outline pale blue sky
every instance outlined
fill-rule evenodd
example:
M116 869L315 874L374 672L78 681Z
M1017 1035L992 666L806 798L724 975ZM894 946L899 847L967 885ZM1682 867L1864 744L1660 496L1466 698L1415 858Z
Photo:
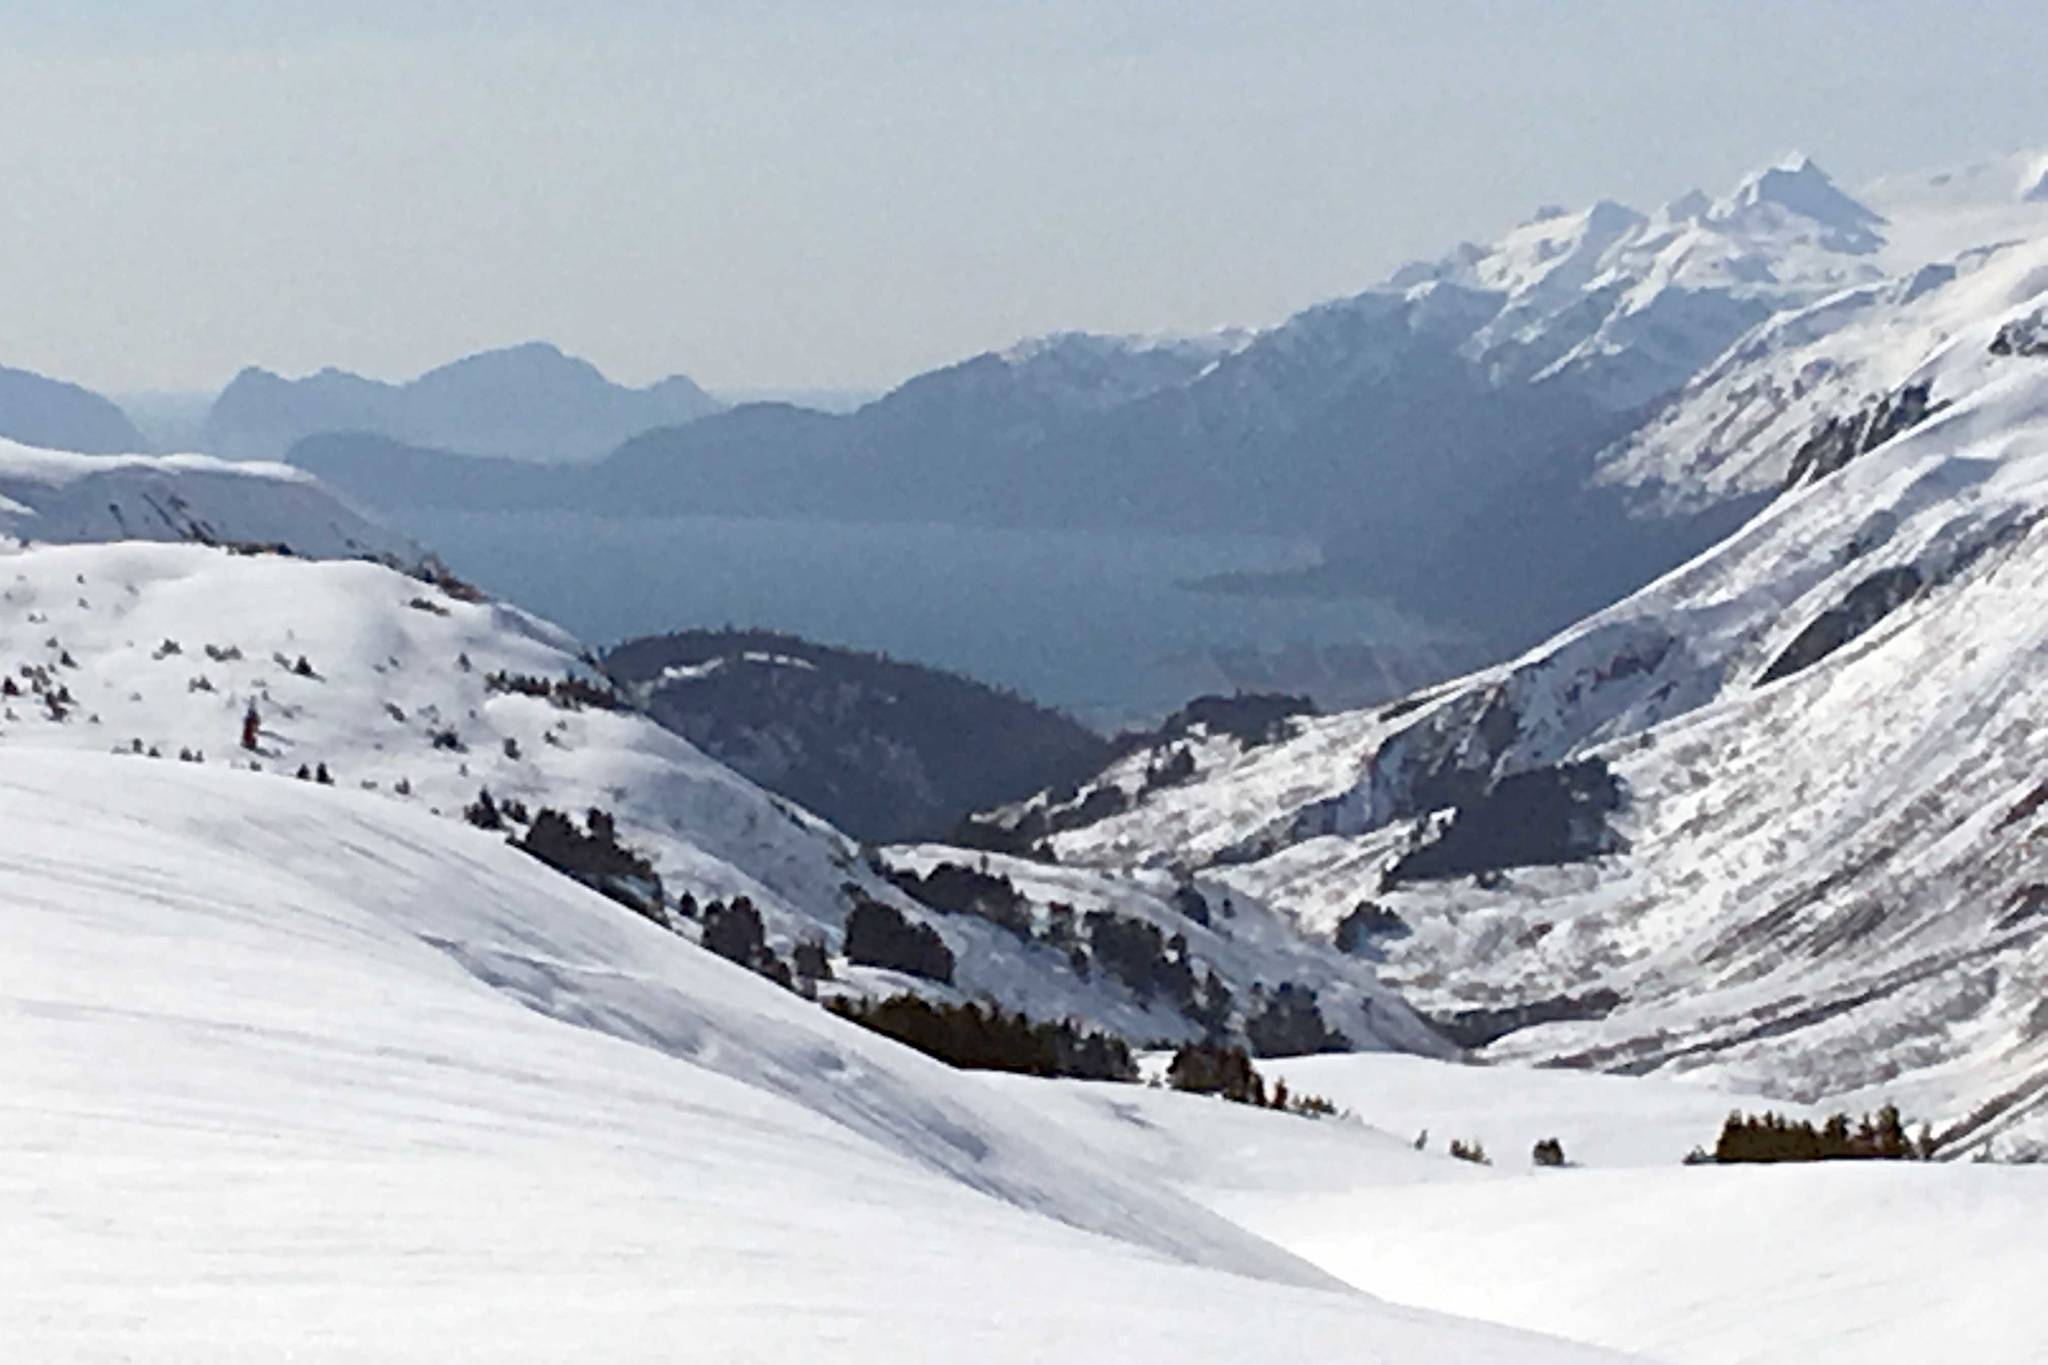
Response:
M679 369L715 385L883 386L937 363L1056 327L1146 331L1261 322L1371 282L1405 259L1499 231L1539 204L1609 196L1650 206L1698 183L1711 190L1797 146L1848 182L2048 143L2048 6L1891 0L1319 3L1315 0L702 0L366 2L91 0L0 9L0 224L0 359L113 390L216 387L246 362L296 372L329 363L394 377L485 346L545 336L635 382Z

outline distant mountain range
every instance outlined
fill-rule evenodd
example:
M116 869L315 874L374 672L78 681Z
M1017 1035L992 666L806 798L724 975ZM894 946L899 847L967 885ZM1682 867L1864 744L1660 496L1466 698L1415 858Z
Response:
M1507 648L1525 646L1699 551L1754 512L1767 490L1750 483L1679 498L1684 471L1627 455L1646 417L1764 321L1857 290L1878 290L1983 224L1985 212L2048 213L2000 176L1976 176L1939 195L1900 181L1875 186L1868 203L1843 191L1810 159L1794 157L1753 174L1719 199L1692 192L1648 214L1606 201L1576 213L1545 209L1489 247L1465 243L1355 296L1311 308L1268 330L1174 339L1055 334L921 375L850 414L763 403L637 434L590 467L520 476L394 438L322 436L297 446L288 458L398 516L407 508L567 508L616 515L699 513L1060 528L1244 531L1314 537L1326 558L1316 569L1216 580L1219 591L1374 597Z
M113 402L80 386L19 369L0 367L0 437L37 447L88 454L133 453L148 450L146 441L126 415Z
M1752 514L1772 488L1724 463L1690 461L1691 428L1660 441L1658 414L1681 388L1732 359L1760 328L1796 327L1918 287L1913 272L1961 249L2048 221L2022 158L1934 177L1893 178L1850 196L1809 159L1796 156L1756 172L1720 198L1690 192L1647 214L1606 200L1576 213L1546 208L1490 245L1467 244L1265 330L1170 338L1053 334L926 373L849 412L756 402L728 409L685 378L630 390L542 342L472 356L396 386L330 370L296 381L249 369L226 388L206 417L202 445L230 457L283 456L401 521L411 509L564 510L623 516L715 514L1038 528L1276 533L1320 544L1324 562L1311 568L1219 578L1205 587L1251 595L1371 596L1500 650L1523 647L1703 549ZM1742 433L1741 393L1730 394L1728 424L1703 439L1726 445Z
M244 369L215 400L203 426L202 443L207 452L238 459L280 459L297 441L316 434L341 431L371 433L406 442L526 460L577 460L598 457L640 431L692 421L723 406L686 377L674 376L642 389L613 384L594 366L542 341L468 356L396 385L329 368L295 381L258 368Z

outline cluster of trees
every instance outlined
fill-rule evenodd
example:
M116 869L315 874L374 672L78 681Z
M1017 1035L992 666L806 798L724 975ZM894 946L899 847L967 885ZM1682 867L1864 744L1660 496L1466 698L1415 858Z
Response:
M1362 901L1339 922L1334 933L1334 942L1339 951L1349 954L1367 953L1379 939L1404 936L1410 930L1399 913L1370 900Z
M486 788L463 811L465 819L481 829L510 832L512 845L669 929L678 927L665 910L662 883L649 858L620 841L612 814L592 806L580 828L573 817L545 807L533 814L517 799L496 800ZM707 950L767 977L781 986L812 996L817 982L832 979L828 948L821 938L797 943L786 960L768 945L765 925L757 907L743 894L729 903L714 899L701 906L685 891L674 903L675 916L701 922L700 945Z
M1255 1012L1248 1012L1244 1024L1244 1034L1257 1056L1293 1056L1349 1050L1350 1042L1343 1033L1329 1027L1320 1012L1317 994L1313 988L1285 981L1272 991L1254 995Z
M67 685L56 679L45 665L23 664L19 671L20 676L28 681L30 694L40 699L50 719L61 722L67 719L76 702ZM10 699L25 695L12 676L0 680L0 695ZM67 651L62 658L72 667L76 667Z
M624 702L614 690L573 677L551 679L501 670L485 675L486 691L540 698L564 710L600 709L616 711L626 709Z
M406 564L389 555L369 557L369 558L437 588L454 600L469 603L479 603L487 600L487 595L478 587L458 577L435 557L430 555L415 564Z
M480 788L477 799L465 807L463 813L466 820L479 828L495 831L505 829L510 822L522 825L530 824L532 818L525 804L516 798L509 798L501 803L495 800L487 788Z
M706 950L766 977L787 989L797 989L796 970L767 945L764 921L749 898L740 894L728 904L714 900L703 907L700 945ZM817 945L817 959L806 958L803 965L818 969L805 973L807 980L830 979L829 963L823 960L822 945Z
M959 1068L1114 1081L1132 1081L1138 1074L1128 1044L1112 1034L1084 1029L1071 1021L1046 1022L976 1003L953 1005L930 1002L908 993L881 1000L834 999L827 1006L835 1013Z
M786 960L767 943L765 922L750 898L740 894L729 903L714 899L700 907L692 894L686 892L675 902L677 916L701 921L700 947L809 998L815 996L817 982L833 980L827 947L821 938L806 939L795 944Z
M895 870L878 861L876 866L881 875L922 905L941 913L973 915L984 918L1022 938L1031 939L1035 927L1030 904L1008 877L950 862L941 862L922 875L910 870Z
M580 829L574 817L545 807L536 812L524 834L511 840L515 847L664 925L662 883L649 858L619 841L613 815L599 807L590 808Z
M876 900L849 882L846 889L854 901L846 921L844 949L847 960L853 963L900 971L945 984L952 983L956 958L937 932L928 925L911 922L893 907Z
M1157 790L1191 781L1197 774L1197 765L1191 748L1184 745L1167 749L1163 758L1156 757L1148 762L1141 788L1141 795Z
M1491 1165L1491 1160L1482 1143L1476 1138L1470 1141L1453 1138L1449 1145L1449 1153L1453 1158L1481 1165Z
M1084 978L1098 968L1125 984L1142 1002L1164 997L1184 1015L1213 1033L1225 1027L1233 1001L1229 988L1211 972L1195 965L1184 933L1168 935L1152 922L1102 909L1079 914L1070 905L1051 903L1043 930L1038 927L1030 903L1008 877L951 862L937 864L922 875L877 864L877 870L921 904L942 914L968 914L989 920L1027 942L1039 942L1065 953L1073 970ZM1190 884L1176 900L1185 913L1198 909L1203 924L1209 918L1206 902Z
M956 863L939 863L924 873L892 870L877 860L874 869L927 908L943 914L968 914L989 920L1027 942L1042 944L1065 954L1074 973L1085 980L1098 970L1126 986L1140 1002L1165 1001L1210 1037L1221 1037L1229 1028L1239 1002L1228 984L1210 968L1195 962L1186 933L1166 931L1152 921L1102 908L1083 912L1061 902L1049 903L1041 927L1028 900L1008 877ZM1285 981L1270 992L1259 987L1244 1014L1244 1034L1256 1055L1281 1056L1347 1050L1349 1039L1325 1023L1313 988ZM1177 887L1172 902L1184 916L1206 926L1214 918L1206 899L1191 881ZM902 936L885 917L873 919L895 939ZM882 965L899 965L909 950L898 949ZM849 883L846 889L859 905L869 900ZM931 968L897 967L932 977Z
M1817 1127L1810 1120L1789 1118L1773 1111L1754 1116L1735 1111L1728 1116L1710 1159L1697 1152L1692 1160L1709 1159L1717 1163L1789 1162L1852 1159L1931 1160L1937 1145L1930 1126L1923 1124L1917 1137L1910 1136L1898 1107L1889 1104L1854 1121L1847 1113L1836 1113Z
M1176 1051L1165 1076L1171 1088L1191 1093L1218 1095L1228 1101L1315 1117L1334 1115L1337 1108L1324 1096L1292 1094L1283 1079L1268 1087L1244 1048L1208 1041L1184 1045Z

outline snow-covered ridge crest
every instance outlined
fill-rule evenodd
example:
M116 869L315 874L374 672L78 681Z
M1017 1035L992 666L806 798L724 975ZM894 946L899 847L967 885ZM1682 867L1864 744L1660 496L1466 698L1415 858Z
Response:
M378 526L308 474L283 464L231 462L202 455L142 456L89 456L39 449L0 440L0 534L21 541L68 543L142 540L281 545L310 558L383 558L410 566L424 556L415 542Z
M1744 332L1774 314L1844 288L1884 278L1873 256L1885 242L1885 216L1846 194L1810 159L1795 157L1754 173L1719 200L1691 191L1650 216L1608 200L1576 213L1547 209L1491 246L1464 245L1438 261L1405 265L1388 283L1399 289L1430 281L1459 283L1498 296L1497 315L1474 328L1463 352L1505 382L1567 380L1613 411L1631 411L1672 391Z
M1665 505L1691 508L1783 485L1798 449L1828 418L1840 418L1914 383L1931 383L1931 400L1939 403L1997 364L1988 346L2002 325L2035 309L2048 285L2048 233L2025 242L1973 249L1950 260L1930 263L1902 277L1844 291L1772 318L1732 345L1724 355L1687 383L1654 417L1602 456L1600 479L1636 488Z

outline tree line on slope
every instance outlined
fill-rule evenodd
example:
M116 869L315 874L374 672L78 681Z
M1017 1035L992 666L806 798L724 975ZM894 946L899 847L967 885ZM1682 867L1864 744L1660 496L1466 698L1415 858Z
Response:
M1711 1156L1698 1148L1687 1161L1726 1164L1860 1160L1932 1160L1938 1144L1929 1125L1923 1123L1917 1136L1908 1136L1906 1123L1896 1105L1888 1104L1855 1120L1845 1113L1835 1113L1817 1126L1810 1120L1790 1118L1771 1110L1754 1116L1737 1110L1728 1115Z

